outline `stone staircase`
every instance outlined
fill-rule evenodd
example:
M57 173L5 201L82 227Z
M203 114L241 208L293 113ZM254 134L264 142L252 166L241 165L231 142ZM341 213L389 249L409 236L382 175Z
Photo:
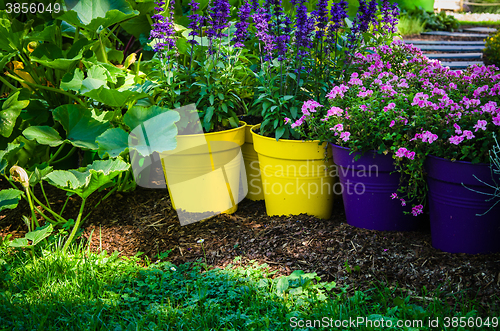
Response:
M485 44L484 40L488 37L489 33L494 33L497 29L491 28L475 27L477 28L464 29L464 32L456 32L434 31L421 33L422 35L433 36L441 36L451 40L406 40L405 43L412 44L423 51L428 58L440 60L443 66L451 67L449 69L464 69L471 65L478 65L483 64L482 57L482 53ZM460 38L466 38L469 40L460 40Z

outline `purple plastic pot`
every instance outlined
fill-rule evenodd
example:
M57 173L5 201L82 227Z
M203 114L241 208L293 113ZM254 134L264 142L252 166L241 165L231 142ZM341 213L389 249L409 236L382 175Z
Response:
M435 248L452 253L466 253L471 254L500 252L500 203L483 216L475 216L484 213L494 204L494 200L487 202L489 196L474 192L464 187L462 183L469 188L480 192L493 193L494 189L489 187L477 180L474 176L486 183L494 185L490 168L488 164L473 164L469 162L458 161L452 162L448 160L428 155L425 167L428 174L427 180L429 191L428 191L432 240L432 244ZM499 183L500 175L494 179Z
M348 224L362 228L384 231L412 231L417 229L421 218L410 215L405 215L402 211L411 211L410 206L402 207L400 199L391 199L391 194L397 192L400 177L399 173L390 174L395 170L393 158L388 155L378 154L374 151L365 153L359 160L354 161L355 154L349 155L350 149L332 144L333 160L337 166L336 170L340 180L340 189L334 186L334 193L342 193L345 211Z

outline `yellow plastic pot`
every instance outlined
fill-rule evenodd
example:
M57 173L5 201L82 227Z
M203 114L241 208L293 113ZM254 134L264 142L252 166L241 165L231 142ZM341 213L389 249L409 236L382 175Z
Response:
M264 195L262 187L261 177L258 158L257 152L255 151L251 131L252 126L247 125L245 129L245 144L241 147L245 164L246 171L248 192L246 196L247 199L254 201L264 200Z
M334 195L333 190L334 180L332 168L333 164L331 150L326 143L321 144L317 141L306 141L281 139L277 142L275 138L264 137L254 132L260 127L260 124L252 127L252 132L255 150L258 154L264 195L267 213L269 216L282 215L298 215L303 213L325 219L329 218L332 212Z
M177 149L160 154L166 181L172 204L178 213L185 215L191 213L195 215L194 220L200 220L221 213L234 213L237 209L237 203L242 200L241 191L246 192L246 188L241 186L240 173L245 170L240 147L245 143L245 122L240 122L240 127L229 130L204 134L184 135L177 135ZM204 214L208 217L198 217Z

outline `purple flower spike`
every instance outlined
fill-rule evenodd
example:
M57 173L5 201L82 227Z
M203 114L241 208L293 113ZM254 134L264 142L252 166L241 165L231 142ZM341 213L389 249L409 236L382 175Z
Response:
M236 31L233 40L235 43L235 47L244 47L243 43L247 38L248 34L247 29L249 25L248 19L249 19L252 8L248 1L249 0L245 0L245 3L240 7L239 20L235 25L237 30Z
M160 56L162 56L162 52L166 50L167 52L170 50L175 49L175 31L173 25L173 20L172 13L174 4L174 0L171 0L168 14L165 17L163 13L166 10L162 9L166 2L160 1L155 2L158 7L155 7L157 14L153 15L152 18L155 22L151 31L150 36L150 40L154 39L158 39L158 42L154 45L153 50L160 53Z
M204 20L203 16L195 13L199 8L199 4L196 1L192 0L189 4L191 8L191 15L188 16L189 20L190 18L190 23L188 27L189 28L193 30L189 33L189 36L198 36L200 31L203 26L203 20ZM190 40L188 40L188 43L195 45L199 43L193 38Z
M218 39L222 37L226 37L228 35L222 32L222 31L229 26L228 21L229 16L230 18L230 5L228 0L213 0L212 4L209 9L208 14L208 19L210 26L206 33L207 37L210 41L211 45L209 47L209 53L213 55L213 39Z

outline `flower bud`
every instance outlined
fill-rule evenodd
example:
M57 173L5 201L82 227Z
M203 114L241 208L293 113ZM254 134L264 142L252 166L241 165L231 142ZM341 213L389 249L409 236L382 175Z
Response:
M14 180L21 183L23 187L28 188L29 186L29 178L26 172L23 168L16 165L12 167L11 166L10 173Z

